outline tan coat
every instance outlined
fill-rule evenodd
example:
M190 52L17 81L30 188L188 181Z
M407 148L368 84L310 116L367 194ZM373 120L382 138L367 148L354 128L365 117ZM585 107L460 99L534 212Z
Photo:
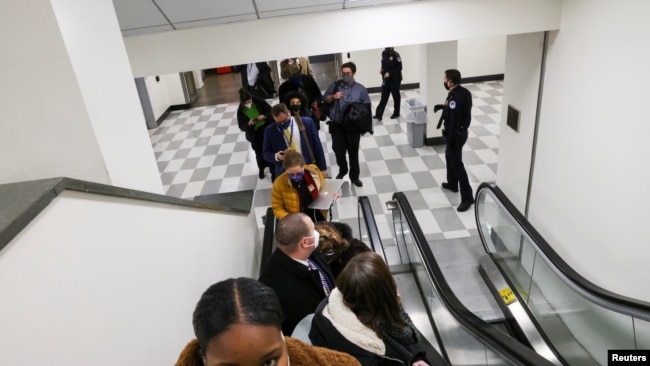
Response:
M312 346L291 337L284 337L291 366L326 366L330 365L345 366L361 366L359 362L353 357L348 354L319 347ZM195 338L185 346L178 359L175 366L204 366L199 352L199 345L197 340Z

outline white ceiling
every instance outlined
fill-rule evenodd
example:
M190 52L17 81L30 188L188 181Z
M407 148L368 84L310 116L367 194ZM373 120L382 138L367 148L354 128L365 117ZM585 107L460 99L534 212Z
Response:
M194 28L234 22L252 21L259 19L299 14L390 4L420 1L424 0L113 0L114 5L119 23L123 36L128 36L170 31L178 29Z

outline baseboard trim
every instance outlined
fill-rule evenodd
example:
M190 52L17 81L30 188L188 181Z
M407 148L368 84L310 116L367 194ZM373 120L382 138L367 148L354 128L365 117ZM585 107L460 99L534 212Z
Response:
M173 105L168 107L156 121L156 126L159 126L169 115L172 111L181 110L183 110L191 108L191 104L184 104L180 105Z
M400 90L404 90L417 89L421 86L420 85L419 83L410 83L406 84L402 84L400 87ZM368 93L380 93L381 91L381 87L370 87L372 88L367 88Z
M504 74L494 74L492 75L488 75L472 77L462 78L462 83L474 83L478 82L495 81L503 81L504 79Z

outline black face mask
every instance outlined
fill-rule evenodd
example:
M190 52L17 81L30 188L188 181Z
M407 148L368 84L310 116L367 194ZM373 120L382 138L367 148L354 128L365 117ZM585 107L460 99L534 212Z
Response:
M446 90L449 90L450 89L448 85L447 86L447 82L443 82L443 85Z
M290 110L294 112L299 112L301 109L301 104L293 104L291 105L290 106Z

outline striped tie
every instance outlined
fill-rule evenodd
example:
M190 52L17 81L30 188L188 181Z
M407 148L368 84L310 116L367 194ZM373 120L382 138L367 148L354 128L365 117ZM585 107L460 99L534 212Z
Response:
M329 296L331 290L327 279L323 273L321 271L312 261L312 260L308 259L307 261L308 263L308 267L310 270L314 270L318 271L323 289L327 297L328 296Z

